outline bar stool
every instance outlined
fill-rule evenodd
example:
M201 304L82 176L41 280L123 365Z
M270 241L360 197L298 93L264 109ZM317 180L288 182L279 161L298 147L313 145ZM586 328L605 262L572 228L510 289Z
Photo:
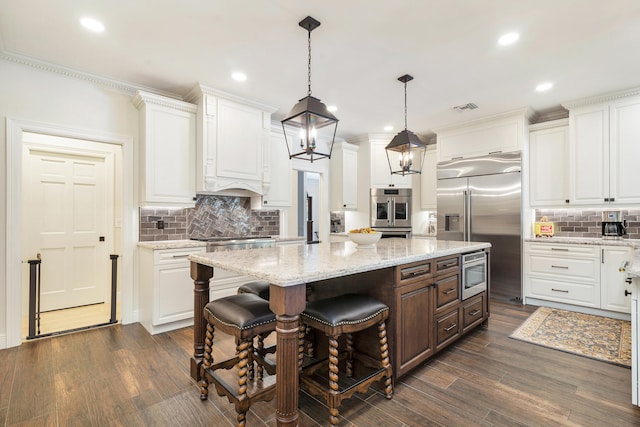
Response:
M270 292L270 286L269 282L262 280L258 280L256 281L249 282L240 286L237 291L238 294L247 293L254 294L265 300L269 300Z
M246 413L254 401L270 401L275 395L275 364L265 359L266 349L259 350L254 348L253 342L255 337L264 338L276 329L275 314L269 309L269 302L251 293L245 293L221 298L211 302L205 306L203 315L207 322L205 339L203 363L201 369L200 398L205 401L208 397L208 388L210 383L214 384L218 396L226 396L229 402L234 404L237 415L238 427L244 427L246 423ZM236 350L234 357L215 363L212 356L213 339L216 330L235 336ZM254 364L258 365L258 376L254 379ZM266 370L269 375L265 379L262 370Z
M373 383L380 381L384 378L384 392L387 399L391 399L393 391L392 386L392 369L389 359L385 321L388 317L389 308L381 302L367 295L349 294L310 302L301 316L303 324L324 333L329 339L329 358L309 364L301 370L300 382L311 394L324 397L330 412L330 425L335 427L338 423L339 407L342 401L351 397L356 392L365 393ZM352 334L369 328L377 324L380 350L380 359L378 360L354 350ZM346 359L346 381L348 385L340 389L338 364L340 359ZM367 373L354 378L354 360L360 362ZM338 340L342 334L346 334L346 349L339 351ZM319 375L320 368L328 368L328 377ZM301 339L299 351L302 353L304 346Z

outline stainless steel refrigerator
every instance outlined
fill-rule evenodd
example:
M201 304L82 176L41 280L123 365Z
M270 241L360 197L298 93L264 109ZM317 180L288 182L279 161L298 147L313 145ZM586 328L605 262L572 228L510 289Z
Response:
M492 244L490 260L490 286L491 298L505 301L520 302L522 295L521 272L521 161L519 153L503 153L479 158L454 160L438 164L437 205L437 240L474 241L490 242Z

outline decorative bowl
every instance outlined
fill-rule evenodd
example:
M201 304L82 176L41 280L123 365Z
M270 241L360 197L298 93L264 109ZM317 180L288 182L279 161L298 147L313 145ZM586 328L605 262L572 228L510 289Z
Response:
M348 235L349 239L355 243L360 248L369 248L373 247L379 241L381 237L381 233L377 232L371 233L349 233Z

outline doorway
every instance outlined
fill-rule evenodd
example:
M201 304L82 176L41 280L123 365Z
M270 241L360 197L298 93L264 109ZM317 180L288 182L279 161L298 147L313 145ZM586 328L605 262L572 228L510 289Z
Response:
M320 174L315 172L301 171L297 171L297 212L298 236L303 236L307 242L318 242L320 239L320 184Z
M38 265L36 286L34 279L34 268L22 272L22 336L29 339L111 323L119 316L112 308L111 271L115 246L114 218L115 194L115 159L120 150L119 146L87 140L24 132L22 142L22 234L23 238L22 259ZM37 302L37 312L33 313Z

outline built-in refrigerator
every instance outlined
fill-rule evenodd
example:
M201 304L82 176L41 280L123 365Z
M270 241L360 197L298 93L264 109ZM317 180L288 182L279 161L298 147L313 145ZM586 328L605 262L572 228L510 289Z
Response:
M505 301L520 302L522 297L521 268L521 163L520 153L501 153L485 157L455 160L439 163L437 171L437 240L474 241L490 242L492 244L489 269L491 298Z

